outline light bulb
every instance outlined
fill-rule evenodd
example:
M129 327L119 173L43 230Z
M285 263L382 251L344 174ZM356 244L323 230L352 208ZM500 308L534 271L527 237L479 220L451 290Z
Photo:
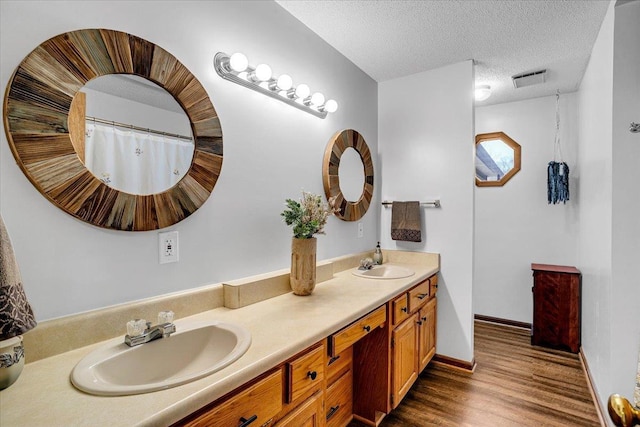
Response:
M240 53L234 53L229 60L229 65L232 70L239 73L246 70L248 66L248 59L244 54Z
M323 109L323 110L328 112L329 113L334 113L338 108L338 104L335 100L331 99L324 104Z
M303 99L307 97L309 95L310 91L309 87L305 84L302 84L298 85L295 91L295 94L297 98L301 98Z
M325 100L325 98L323 94L319 92L316 92L311 96L310 101L312 105L319 106L324 104Z
M488 85L477 85L475 89L475 100L477 101L481 101L485 100L489 98L491 94L491 87Z
M288 75L284 74L280 76L279 76L277 80L277 89L282 90L286 91L292 88L293 84L292 78Z
M271 78L272 74L272 71L270 67L266 64L259 64L256 68L254 72L255 78L259 81L267 81Z

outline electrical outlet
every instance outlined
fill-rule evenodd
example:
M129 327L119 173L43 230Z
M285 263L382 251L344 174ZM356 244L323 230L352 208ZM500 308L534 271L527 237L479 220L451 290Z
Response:
M179 258L178 245L178 231L172 231L168 232L159 233L159 263L162 264L174 262L178 262Z
M364 229L363 224L362 222L358 222L357 226L358 228L358 238L362 238L364 235Z

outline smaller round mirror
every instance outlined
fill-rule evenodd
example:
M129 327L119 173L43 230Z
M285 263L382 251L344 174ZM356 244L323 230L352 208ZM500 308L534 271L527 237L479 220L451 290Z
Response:
M521 146L503 132L494 132L496 133L478 134L476 137L476 152L475 159L476 181L476 186L502 186L508 181L520 170L521 158Z
M352 202L357 202L362 195L362 191L365 181L364 170L364 166L361 158L357 151L352 147L348 147L343 153L338 167L340 189L346 200Z
M336 133L329 142L325 151L323 163L323 184L327 199L334 198L337 209L336 216L345 221L355 221L361 218L367 211L373 195L374 171L371 153L362 135L352 129L348 129Z

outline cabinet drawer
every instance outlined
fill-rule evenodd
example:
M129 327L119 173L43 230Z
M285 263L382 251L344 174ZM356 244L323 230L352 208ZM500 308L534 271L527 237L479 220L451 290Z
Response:
M323 393L319 391L309 398L276 424L277 427L320 427L325 425L324 418Z
M179 425L192 427L199 426L236 427L247 421L254 419L251 425L260 426L270 421L282 408L283 370L279 369L268 376L236 394L232 397L209 410L184 423L179 423Z
M327 389L325 410L326 414L326 427L346 426L352 418L352 404L353 380L352 371L348 371Z
M430 287L429 279L424 281L413 288L409 291L409 311L414 312L422 306L428 300Z
M309 391L320 389L323 383L325 376L324 364L325 362L325 347L322 345L288 363L287 362L288 376L288 384L287 403L290 403L305 395L310 394Z
M438 286L438 279L437 275L433 275L435 276L430 277L429 281L430 283L430 296L432 297L436 295Z
M376 328L383 325L386 320L386 306L382 306L350 325L330 337L330 355L334 356L339 354L347 348L351 346Z
M391 307L393 315L393 326L398 325L404 321L409 315L409 311L408 294L404 293L393 300L391 304Z
M345 350L339 354L333 357L327 357L326 370L327 381L327 385L330 386L341 375L347 370L350 370L351 368L353 356L353 349L354 348L350 347Z

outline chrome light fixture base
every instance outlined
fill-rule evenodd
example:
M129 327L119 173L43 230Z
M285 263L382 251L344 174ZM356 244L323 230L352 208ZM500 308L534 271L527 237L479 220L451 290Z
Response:
M265 82L255 82L249 79L245 79L239 75L244 74L250 74L256 70L249 66L246 70L239 72L234 71L230 66L230 55L219 51L214 58L214 67L218 75L225 79L268 96L281 101L287 104L320 118L324 119L327 115L327 110L322 106L315 107L298 102L294 94L295 88L285 91L280 91L277 86L277 78L272 78ZM260 83L266 83L265 87Z

